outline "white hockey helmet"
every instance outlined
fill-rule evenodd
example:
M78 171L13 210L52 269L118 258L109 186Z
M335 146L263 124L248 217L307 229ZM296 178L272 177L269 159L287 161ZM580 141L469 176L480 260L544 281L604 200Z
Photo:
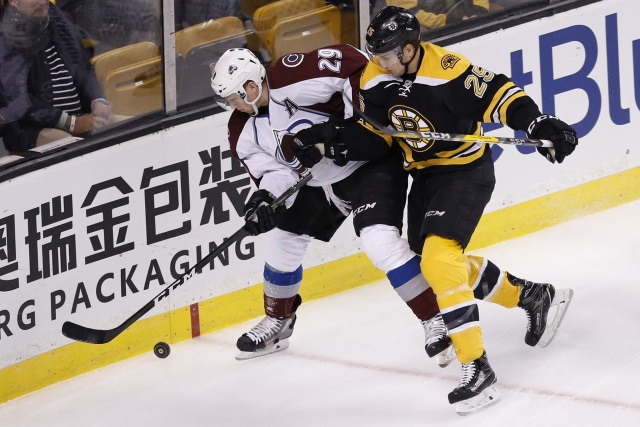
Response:
M262 94L262 83L266 76L266 70L255 55L249 49L241 48L233 48L226 51L212 67L211 86L214 92L216 101L219 105L228 110L234 110L230 103L230 97L238 96L253 107L255 114L257 114L258 110L255 104ZM254 81L259 87L259 93L255 100L251 102L247 101L247 94L244 86L247 81Z

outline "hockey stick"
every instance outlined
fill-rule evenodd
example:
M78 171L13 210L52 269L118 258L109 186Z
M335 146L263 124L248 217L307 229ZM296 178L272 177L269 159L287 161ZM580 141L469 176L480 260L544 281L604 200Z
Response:
M551 140L520 138L503 137L480 135L473 135L455 134L434 132L402 131L393 130L387 126L383 126L352 104L353 111L373 127L377 130L393 137L408 139L427 139L443 141L465 142L469 142L491 144L503 144L553 148L553 144Z
M62 332L64 336L74 340L92 344L104 344L109 342L119 335L130 326L153 308L160 301L169 296L170 292L181 286L189 279L194 276L194 272L201 269L214 258L218 256L231 245L240 239L250 234L242 227L228 238L219 246L153 298L140 309L128 318L121 324L111 329L96 329L80 325L70 321L65 321L62 327ZM311 173L307 169L298 181L294 185L290 187L271 203L271 207L274 209L284 204L287 199L305 185L312 177Z
M442 141L469 142L492 144L499 144L516 145L540 147L547 147L552 148L553 144L551 140L520 138L502 137L482 135L470 135L428 132L394 131L388 132L378 129L389 134L391 136L409 139L430 139ZM366 118L365 121L369 122Z

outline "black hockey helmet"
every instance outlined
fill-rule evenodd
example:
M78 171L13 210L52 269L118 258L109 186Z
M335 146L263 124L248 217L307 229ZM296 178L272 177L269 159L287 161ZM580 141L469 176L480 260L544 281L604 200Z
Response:
M372 54L376 55L390 51L399 47L401 49L408 44L418 45L420 38L420 25L416 17L405 8L394 6L388 6L380 11L372 20L367 30L366 39L366 48Z

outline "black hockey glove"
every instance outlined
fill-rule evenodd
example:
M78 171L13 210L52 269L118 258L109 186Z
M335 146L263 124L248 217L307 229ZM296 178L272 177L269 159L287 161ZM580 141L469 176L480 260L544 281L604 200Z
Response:
M577 134L573 128L556 117L555 116L543 114L535 119L528 127L527 134L529 138L551 140L554 146L552 152L549 148L543 147L537 148L538 152L544 156L552 163L556 162L562 163L566 156L570 155L575 149L578 142Z
M337 139L338 135L338 130L332 123L327 122L318 124L302 130L295 135L293 142L293 151L296 156L304 166L310 168L322 160L323 155L328 158L333 159L337 166L343 166L347 163L346 156L346 144L342 143ZM319 149L316 144L321 144L323 150Z
M269 191L262 189L255 191L244 207L245 217L245 224L244 228L250 233L255 236L272 230L276 225L277 216L285 209L283 205L274 210L271 206L275 198Z

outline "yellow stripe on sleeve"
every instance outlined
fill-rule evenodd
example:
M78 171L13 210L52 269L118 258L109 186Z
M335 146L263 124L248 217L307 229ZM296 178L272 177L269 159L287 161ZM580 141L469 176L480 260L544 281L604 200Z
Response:
M519 91L513 95L506 101L502 105L499 110L499 121L504 124L506 125L507 121L506 123L507 116L506 114L509 107L515 100L519 98L528 95L523 91Z
M508 82L508 83L502 86L496 93L490 103L483 116L483 122L489 123L493 122L492 118L493 112L497 105L503 98L506 91L514 87L516 85L512 82Z
M388 145L391 146L393 142L393 137L384 132L377 129L370 124L360 119L359 122L362 126L378 135L383 138Z

